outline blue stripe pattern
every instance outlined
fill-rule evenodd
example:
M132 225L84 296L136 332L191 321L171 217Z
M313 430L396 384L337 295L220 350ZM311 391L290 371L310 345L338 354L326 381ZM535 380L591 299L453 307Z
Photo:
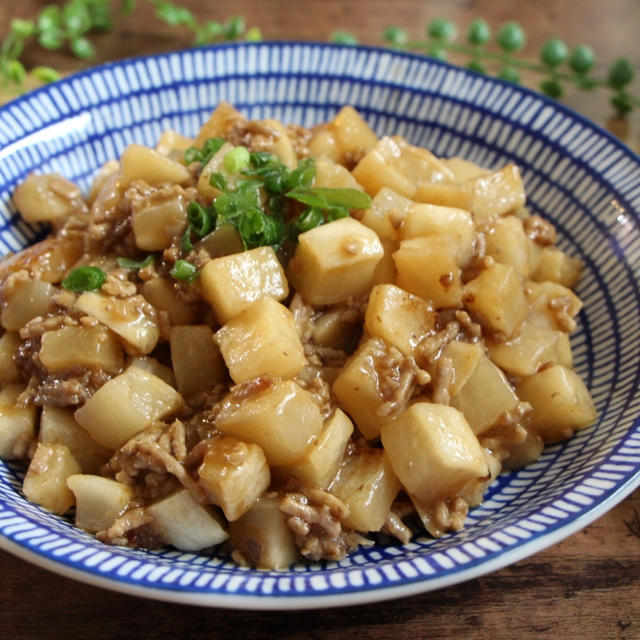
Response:
M471 511L464 531L435 540L422 536L405 545L376 546L360 550L337 563L300 564L280 573L239 568L225 558L165 550L154 552L109 547L26 501L20 493L21 471L14 465L0 462L0 545L83 581L143 595L217 606L264 608L316 607L369 601L418 592L456 583L520 559L579 529L619 501L640 483L640 334L637 326L640 315L640 159L603 130L569 110L530 91L418 56L371 48L303 43L259 43L221 46L124 61L84 72L25 96L0 109L0 253L15 251L39 238L43 231L18 221L10 198L14 188L30 171L56 171L87 188L99 167L134 141L152 145L167 127L193 136L219 100L228 100L252 118L270 117L307 126L330 119L343 104L351 104L361 112L378 134L396 133L443 156L460 155L488 167L515 161L522 170L531 209L552 219L560 234L559 246L584 260L586 268L577 291L585 303L573 341L576 368L590 386L600 414L598 423L567 442L546 449L538 461L517 472L501 475L491 486L483 504Z

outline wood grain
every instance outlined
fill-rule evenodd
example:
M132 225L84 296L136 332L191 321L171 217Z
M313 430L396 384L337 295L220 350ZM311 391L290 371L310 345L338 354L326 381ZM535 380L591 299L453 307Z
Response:
M492 574L447 589L383 603L325 611L278 613L244 612L189 607L135 598L79 584L32 566L0 551L0 638L28 639L169 638L271 638L335 640L444 638L469 639L610 639L631 640L640 638L640 491L635 492L590 526L546 550ZM412 37L419 37L428 20L441 15L452 19L463 28L475 17L482 16L494 26L513 18L525 25L529 43L525 52L534 59L541 44L550 36L561 36L571 45L588 41L597 53L600 69L620 54L628 57L638 72L640 56L636 35L640 24L640 2L633 0L590 1L541 0L519 4L509 0L429 0L363 1L236 0L233 4L194 0L180 0L200 17L222 19L233 13L244 14L249 25L259 26L266 39L326 40L332 29L348 29L366 44L380 44L382 29L393 23L407 28ZM96 36L100 62L128 56L169 50L189 46L189 34L157 23L147 2L140 1L134 18L119 21L114 31ZM640 151L640 113L625 120L612 119L606 92L587 93L569 92L566 103L616 135L636 151ZM33 46L26 53L27 65L48 64L69 73L84 65L64 52L45 53ZM13 17L27 17L49 2L38 0L0 3L0 33ZM526 83L534 84L535 78L525 76Z

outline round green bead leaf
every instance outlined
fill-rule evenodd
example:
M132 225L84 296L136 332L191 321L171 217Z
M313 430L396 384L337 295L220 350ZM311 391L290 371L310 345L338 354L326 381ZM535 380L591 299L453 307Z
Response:
M621 114L625 114L631 111L633 107L632 102L626 94L622 93L618 93L611 97L611 103L614 108Z
M540 85L540 90L545 94L553 98L558 98L562 96L563 90L562 86L559 81L553 78L549 78L542 81Z
M491 34L491 30L487 22L481 19L475 19L470 24L467 33L467 38L470 44L478 46L486 44L490 40Z
M502 80L516 84L520 82L520 75L517 69L510 66L506 66L499 70L498 77Z
M587 45L582 44L575 47L571 53L568 60L570 68L575 72L579 74L585 74L592 68L595 62L595 56L593 50Z
M513 52L521 50L526 45L526 37L522 27L516 22L512 21L503 24L497 32L496 39L499 46L506 51Z
M335 30L330 36L330 41L337 44L350 45L354 45L358 44L358 40L354 35L349 32L341 30Z
M540 57L543 63L551 67L555 67L565 62L568 56L568 49L564 41L557 38L552 38L544 44L540 52Z
M619 58L613 62L608 71L607 78L607 82L613 89L620 89L632 82L634 75L634 71L632 66L628 59L624 58Z
M486 66L483 62L478 59L473 59L467 64L467 68L478 73L486 74L487 70Z
M451 21L444 18L436 18L429 23L427 27L427 35L434 39L441 41L446 41L453 40L457 34L457 28Z
M407 31L397 26L391 26L384 30L383 40L393 46L399 46L405 44L408 40L408 36Z

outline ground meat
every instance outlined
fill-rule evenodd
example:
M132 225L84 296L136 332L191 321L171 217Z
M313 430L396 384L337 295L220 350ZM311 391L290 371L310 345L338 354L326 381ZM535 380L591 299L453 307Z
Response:
M450 389L455 377L455 370L451 358L442 355L437 361L435 369L435 374L432 380L432 401L435 403L450 405L451 396Z
M291 141L293 146L294 152L298 158L307 158L310 154L308 146L312 133L310 129L295 124L286 126L287 134Z
M425 336L416 347L415 352L415 358L419 365L425 368L433 366L441 354L446 345L457 337L460 332L460 324L456 321L449 321L443 329Z
M23 380L30 380L31 391L44 382L48 376L48 372L41 363L38 356L41 346L41 339L43 334L48 331L53 331L68 326L76 326L80 323L71 315L66 313L44 318L37 317L28 322L19 332L20 338L24 341L19 346L14 360Z
M523 424L527 416L532 410L531 404L527 402L519 401L513 410L504 412L490 429L479 436L479 441L482 446L486 448L496 457L500 460L503 460L510 455L513 448L526 440L527 432Z
M331 401L331 393L330 386L327 381L323 379L319 374L309 379L305 379L298 377L295 381L303 388L311 393L313 399L319 407L324 418L328 418L333 413L333 409Z
M177 420L170 425L159 424L136 435L114 454L108 464L108 470L119 481L134 487L137 495L143 499L157 499L159 492L163 492L167 486L171 485L164 476L172 476L189 491L196 500L204 503L205 497L197 482L185 469L186 448L184 424Z
M296 542L303 557L315 561L323 559L338 560L344 557L351 549L352 542L349 537L342 529L341 522L349 513L348 506L330 493L316 488L305 488L298 492L286 493L281 499L279 505L280 510L287 516L287 524L294 534Z
M27 387L20 397L21 403L39 406L51 405L56 406L75 406L85 402L102 386L110 379L111 375L100 369L94 371L88 370L83 367L76 367L61 374L43 376L33 376L29 381Z
M406 526L399 515L395 511L391 510L388 515L382 528L381 532L398 539L403 544L407 544L411 539L413 534L410 528Z
M468 312L463 310L455 310L455 320L459 323L460 329L465 338L469 342L478 342L482 337L482 330L481 325L473 321Z
M348 357L347 353L342 350L330 347L317 345L313 343L308 343L303 346L304 353L307 360L311 365L330 367L343 367Z
M152 528L146 526L152 522L152 518L143 507L135 507L126 511L121 515L105 530L96 533L96 537L103 542L113 545L126 546L142 546L146 548L159 548L164 544L160 537L151 534ZM147 533L143 532L145 529Z
M541 246L549 246L555 244L557 237L555 227L548 221L536 214L524 219L523 224L524 230L527 236L537 244Z
M429 383L431 379L430 375L419 367L414 359L401 353L397 348L387 345L383 341L379 341L380 347L374 353L374 367L377 374L377 390L383 402L378 408L376 414L382 417L390 417L398 414L406 406L416 387L424 386Z
M77 298L76 294L70 291L63 289L53 295L51 300L54 306L58 309L67 313L68 316L71 311L72 313L72 308Z
M133 296L137 293L137 289L136 285L128 280L128 271L124 269L114 269L108 273L105 281L101 288L102 293L119 298L125 298Z
M465 518L468 512L468 503L463 497L453 497L451 498L437 500L433 503L428 505L415 498L412 498L416 510L425 529L434 537L440 537L448 531L460 531L463 527Z

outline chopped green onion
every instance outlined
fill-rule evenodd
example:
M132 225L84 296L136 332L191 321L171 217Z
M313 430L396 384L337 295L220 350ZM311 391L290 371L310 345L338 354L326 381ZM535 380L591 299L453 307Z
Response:
M77 293L87 291L99 289L106 280L106 273L101 269L94 266L83 266L72 270L61 282L62 287L66 289Z
M330 222L342 218L349 217L349 212L347 208L341 207L335 207L330 210L327 217L327 221Z
M192 251L194 247L192 243L191 238L192 229L190 225L188 225L181 239L180 245L183 252L188 252Z
M286 189L294 189L302 187L310 187L315 176L316 170L314 158L306 158L300 162L296 168L290 172L286 179Z
M248 166L250 162L250 154L248 149L243 146L236 146L226 154L223 160L224 167L229 174L237 174Z
M225 176L220 172L213 172L210 174L209 183L210 185L224 192L229 190L227 181Z
M371 197L366 193L357 189L345 188L307 187L302 187L291 190L285 194L289 197L295 199L309 206L324 209L342 208L353 209L365 209L370 207L371 203Z
M212 231L214 227L214 214L212 210L203 206L195 201L191 201L187 207L187 217L191 228L198 237L203 237Z
M224 138L210 138L206 140L201 148L197 148L194 146L188 148L184 154L184 162L188 165L194 162L199 162L205 166L209 161L220 149L225 143Z
M295 226L297 230L301 233L308 231L320 225L324 222L324 215L321 209L313 208L309 208L301 213L296 221Z
M170 275L175 279L191 283L199 276L199 272L195 265L185 260L181 259L176 261L176 262L170 271Z
M255 208L245 211L238 221L237 227L244 244L247 249L254 248L260 246L269 246L278 247L284 239L285 235L285 227L284 223L280 217L269 215L259 208Z
M117 260L118 265L124 269L139 270L151 265L154 260L154 256L149 254L145 259L141 261L137 261L130 259L122 257L118 257Z

